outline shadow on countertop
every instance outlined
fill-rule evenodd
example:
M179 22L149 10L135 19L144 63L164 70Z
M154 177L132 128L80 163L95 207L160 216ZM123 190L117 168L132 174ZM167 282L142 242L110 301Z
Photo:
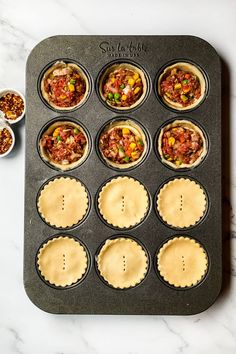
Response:
M231 243L231 239L235 236L231 228L232 218L231 191L231 168L230 164L231 158L231 152L230 148L231 144L230 137L231 128L230 115L230 95L231 91L230 82L230 70L228 64L222 59L222 174L223 172L222 187L223 199L222 203L223 229L222 227L223 237L223 277L222 288L220 296L221 300L226 297L230 289L231 284L232 262L232 257L230 245Z

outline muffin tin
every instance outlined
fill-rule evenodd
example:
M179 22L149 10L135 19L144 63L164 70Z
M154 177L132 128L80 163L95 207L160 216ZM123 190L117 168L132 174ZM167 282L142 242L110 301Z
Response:
M27 295L35 305L47 312L61 314L155 314L184 315L198 313L208 308L215 300L220 291L222 267L221 164L221 69L220 58L212 47L202 39L190 36L55 36L44 40L35 47L28 58L26 73L26 97L27 101L26 132L25 208L24 277L24 284ZM38 212L37 203L40 190L48 181L59 176L76 177L87 189L90 201L87 214L80 224L64 229L53 227L45 223ZM129 176L141 182L147 190L149 199L149 208L143 220L131 228L118 229L106 223L99 213L97 203L99 191L104 184L113 178L120 176ZM192 169L174 170L161 162L156 145L158 132L162 126L175 119L186 119L198 123L207 139L208 152L199 165ZM172 178L187 178L195 180L203 187L207 195L207 209L204 215L196 225L183 229L173 228L161 220L156 209L157 195L159 189ZM144 279L135 286L123 289L111 287L100 275L97 264L97 257L106 239L123 238L132 238L143 247L148 259L148 267ZM90 151L85 161L74 169L63 173L41 159L38 143L42 132L47 124L58 120L71 120L84 127L89 139ZM117 170L103 163L98 147L98 137L104 127L113 119L132 119L144 127L148 144L148 150L143 161L129 170ZM167 283L159 273L157 265L157 255L163 244L177 236L188 237L197 241L204 249L208 258L208 268L202 280L194 286L184 287L176 287ZM61 287L46 281L38 269L37 256L40 248L50 240L59 236L73 237L83 245L87 253L88 266L82 278L69 286ZM87 99L79 108L65 112L56 110L45 103L40 92L40 83L46 69L58 60L78 63L87 74L90 87ZM201 68L207 81L207 89L204 100L192 110L176 111L161 102L156 85L160 74L167 65L182 61L193 63ZM99 95L99 79L106 68L116 62L136 65L144 71L147 79L147 92L145 98L138 106L128 110L120 111L105 104Z

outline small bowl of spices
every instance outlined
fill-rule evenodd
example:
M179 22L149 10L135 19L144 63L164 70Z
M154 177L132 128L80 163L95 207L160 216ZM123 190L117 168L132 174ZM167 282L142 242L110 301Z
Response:
M13 131L10 126L5 123L4 121L0 121L0 158L3 157L7 156L12 150L14 146L15 142L15 136Z
M11 89L4 89L0 90L0 110L3 114L4 118L8 123L13 124L17 123L18 122L24 117L25 113L25 99L23 95L19 92L15 90Z

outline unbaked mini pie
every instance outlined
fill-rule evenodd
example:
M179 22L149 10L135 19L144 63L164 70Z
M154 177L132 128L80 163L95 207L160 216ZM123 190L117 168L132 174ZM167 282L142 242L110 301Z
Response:
M81 280L85 274L88 266L88 262L87 253L83 245L77 240L71 237L63 236L59 236L51 239L42 246L39 251L37 257L37 263L38 269L42 277L48 282L53 285L60 287L64 287L69 286Z
M119 237L112 239L108 239L102 247L97 257L97 264L98 270L102 278L110 285L115 288L121 288L121 289L133 287L140 283L145 277L147 273L148 267L148 259L147 255L142 246L132 239L123 237Z
M191 238L182 236L178 236L171 239L162 246L158 253L157 258L157 265L159 272L163 279L171 285L178 287L188 287L193 286L197 284L202 280L206 273L208 268L208 258L206 253L202 246L195 240Z
M50 181L44 186L39 195L37 204L39 213L46 222L51 226L59 228L68 228L73 226L77 224L82 221L86 214L88 210L89 203L88 194L84 186L80 181L74 178L70 177L57 177Z
M169 225L173 227L180 228L187 228L195 225L203 216L206 210L207 206L207 198L205 193L203 189L196 181L186 178L175 178L165 184L160 190L157 196L157 209L161 218Z
M148 194L145 188L139 181L135 179L130 177L125 176L123 177L117 177L112 179L107 183L103 186L99 194L98 201L98 206L100 213L107 223L115 227L122 228L128 228L132 227L141 222L146 215L149 208L149 199Z

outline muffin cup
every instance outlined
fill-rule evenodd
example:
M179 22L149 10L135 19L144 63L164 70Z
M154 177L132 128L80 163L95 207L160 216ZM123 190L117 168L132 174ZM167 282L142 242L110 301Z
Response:
M133 63L129 63L124 61L125 62L116 62L109 66L105 68L105 69L99 78L98 87L98 91L101 98L104 103L109 107L115 110L120 111L126 111L131 110L135 108L141 104L144 100L147 94L148 89L148 85L147 78L143 70L134 64ZM103 86L106 79L109 75L111 73L115 71L115 70L119 70L122 69L127 69L138 73L142 81L143 86L143 90L142 95L138 98L139 99L130 106L125 107L121 107L113 105L104 97L103 90Z

